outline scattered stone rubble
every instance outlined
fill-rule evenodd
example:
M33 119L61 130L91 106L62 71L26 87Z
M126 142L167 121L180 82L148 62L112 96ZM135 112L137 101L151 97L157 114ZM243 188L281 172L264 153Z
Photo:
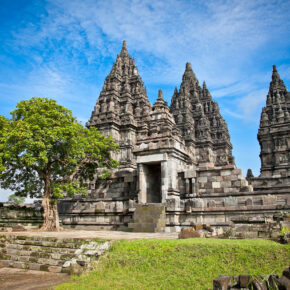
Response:
M221 290L240 289L271 290L286 290L290 289L290 268L285 268L280 279L278 275L265 275L258 277L251 275L227 276L222 275L217 278L213 280L213 290Z

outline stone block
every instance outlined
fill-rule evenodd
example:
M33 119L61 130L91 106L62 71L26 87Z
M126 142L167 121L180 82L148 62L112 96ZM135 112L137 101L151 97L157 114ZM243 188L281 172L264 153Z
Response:
M240 183L241 187L248 186L248 181L246 179L242 179L240 180L241 184Z
M203 208L204 206L204 200L200 198L196 198L195 200L194 198L194 207L197 208Z
M39 271L40 269L40 264L36 263L29 263L28 267L30 270L34 270Z
M99 202L97 202L95 208L96 212L101 212L105 211L105 203L101 201Z
M230 206L236 206L238 205L238 201L236 197L228 197L224 199L224 201L225 207Z
M250 284L252 279L251 275L239 275L239 284L240 288L245 288L249 287Z
M196 176L196 170L192 169L184 171L184 178L195 178Z
M80 275L83 271L83 267L82 267L77 263L73 263L69 266L68 271L68 273L72 275L72 274L75 275Z
M290 279L290 267L285 269L284 268L282 275L283 276L284 276L288 279Z
M268 290L267 286L263 282L256 279L252 281L251 286L253 290Z
M218 181L219 182L224 180L222 176L216 176L216 181Z
M280 286L279 289L286 289L286 290L290 289L290 280L288 279L286 278L288 277L283 276L279 279L278 280L280 285L278 286Z
M253 205L253 201L252 198L248 198L247 200L246 198L245 205L248 206L252 206Z
M205 189L212 189L212 183L210 182L205 183L205 187L204 185Z
M203 229L203 225L199 224L197 224L193 226L195 230L202 230Z
M219 276L218 278L213 280L213 290L228 290L229 284L230 286L231 278L230 276Z
M221 187L231 187L231 181L222 181L221 183Z
M239 180L235 180L237 181L232 181L232 186L235 187L240 187L241 185L241 181Z
M128 175L130 176L125 176L124 178L124 182L133 182L134 180L134 176L132 175Z
M210 200L208 203L208 207L212 208L216 207L216 202L214 200Z
M221 172L221 176L228 176L232 174L232 171L230 170L222 170Z
M266 195L268 196L264 196L262 197L263 203L263 205L276 205L277 203L277 197L272 195Z
M214 193L224 193L224 189L222 188L214 188Z
M48 272L59 273L61 272L62 268L62 267L53 266L49 266L48 268Z
M208 177L204 176L200 177L199 178L198 176L197 181L201 183L206 183L208 181Z
M232 175L241 175L242 173L242 169L236 169L232 170Z
M13 268L26 269L28 268L28 265L24 262L14 261L13 264Z
M179 239L196 238L202 237L201 236L201 232L198 230L193 229L195 228L184 228L186 229L182 229L178 236Z
M221 188L221 183L219 182L212 182L212 188L215 188L213 189L217 188Z

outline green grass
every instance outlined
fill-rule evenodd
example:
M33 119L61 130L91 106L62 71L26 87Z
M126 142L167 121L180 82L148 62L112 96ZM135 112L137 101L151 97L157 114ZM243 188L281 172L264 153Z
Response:
M275 273L281 275L283 269L289 266L290 256L290 245L281 245L272 241L262 240L231 240L209 239L188 239L186 240L146 240L124 241L116 241L108 253L100 259L94 271L92 271L79 277L73 277L72 282L58 286L56 289L174 289L212 289L212 280L222 274L227 275L249 274L258 275Z

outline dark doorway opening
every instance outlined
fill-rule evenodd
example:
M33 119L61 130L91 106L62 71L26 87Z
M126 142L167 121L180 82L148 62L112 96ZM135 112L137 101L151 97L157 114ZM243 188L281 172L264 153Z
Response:
M147 203L161 203L161 165L160 163L158 164L146 164L146 179L147 191L146 189L147 195Z

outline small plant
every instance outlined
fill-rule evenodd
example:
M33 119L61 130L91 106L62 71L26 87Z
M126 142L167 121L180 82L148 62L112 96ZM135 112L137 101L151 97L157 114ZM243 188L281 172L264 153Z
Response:
M11 194L8 198L8 202L13 203L19 205L19 204L23 204L25 201L25 197L18 196L15 194Z
M289 233L290 235L290 228L286 227L282 227L280 237L282 243L287 243L287 237Z

